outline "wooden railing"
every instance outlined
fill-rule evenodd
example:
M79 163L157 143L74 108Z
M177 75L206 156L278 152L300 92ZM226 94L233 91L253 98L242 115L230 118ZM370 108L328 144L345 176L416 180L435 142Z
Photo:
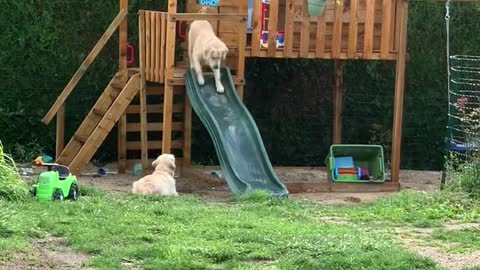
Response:
M89 67L98 55L108 41L116 30L127 16L127 11L122 9L115 18L102 36L88 55L84 60L76 72L67 85L58 97L55 102L47 113L42 120L45 124L49 124L53 118L57 113L63 106L66 100L86 72Z
M139 12L140 54L140 69L144 71L146 81L161 83L165 83L167 65L166 61L167 57L166 50L167 52L167 19L174 23L181 21L188 23L193 20L202 19L212 21L235 21L241 23L245 23L247 18L247 14L210 14L188 13L177 13L171 14L164 12L141 10ZM243 48L242 52L245 52L246 38L246 30L237 33L235 49ZM170 44L169 49L169 54L175 54L175 44ZM175 32L176 28L169 30ZM171 76L170 80L173 81L173 76Z
M236 63L232 63L235 67L236 77L243 79L246 45L246 41L247 37L246 28L247 14L231 13L209 13L205 14L199 13L171 13L167 15L169 19L173 23L181 21L188 23L195 20L206 20L213 24L217 21L225 22L229 22L231 26L237 29L234 40L234 44L227 44L230 50L229 54L233 55L235 50ZM173 75L171 67L168 79L172 79ZM170 44L170 48L174 48L174 44Z
M396 40L395 33L399 33L395 28L401 18L397 18L396 7L398 0L340 0L340 5L334 0L328 0L324 13L318 17L309 17L306 0L271 0L269 6L269 19L264 29L270 33L277 33L277 31L284 31L284 47L276 47L276 34L268 34L268 47L260 45L260 38L262 34L262 0L254 0L253 19L253 29L251 41L246 56L255 57L310 58L339 59L381 59L392 60L396 59Z
M139 39L141 57L139 58L144 60L142 64L144 65L145 74L145 78L147 81L163 83L165 79L166 32L167 13L163 12L141 10L139 13Z

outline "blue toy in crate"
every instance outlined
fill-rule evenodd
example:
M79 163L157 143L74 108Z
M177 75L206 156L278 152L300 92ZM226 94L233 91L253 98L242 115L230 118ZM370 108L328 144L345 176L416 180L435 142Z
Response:
M214 6L214 7L218 6L218 4L219 0L198 0L198 4L206 6Z
M349 156L344 156L342 157L335 157L334 160L336 169L337 168L350 168L354 167L353 157Z

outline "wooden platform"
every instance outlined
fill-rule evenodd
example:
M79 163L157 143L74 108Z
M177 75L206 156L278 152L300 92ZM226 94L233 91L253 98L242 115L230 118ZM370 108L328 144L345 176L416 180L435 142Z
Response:
M256 53L252 52L252 46L247 47L245 57L270 58L295 58L318 59L335 59L346 60L350 59L363 60L396 60L396 51L391 51L386 57L382 57L382 56L380 51L372 51L372 53L367 59L362 52L358 52L351 54L345 51L341 52L334 56L334 52L330 50L326 50L320 53L313 49L309 49L306 54L302 55L300 49L292 49L292 51L286 55L284 48L277 48L273 54L269 54L268 50L265 48L263 48Z
M295 183L284 183L291 194L300 193L308 193L331 192L360 193L377 192L396 192L400 191L400 182L371 183L344 183L322 182L315 183L309 182L299 182Z
M173 79L168 79L168 84L176 86L185 85L184 75L188 68L188 66L186 65L182 65L180 66L176 66L174 70L174 72ZM233 80L235 85L244 85L246 81L242 78L237 77L239 76L233 76ZM210 75L214 74L213 73L207 70L203 72L206 76Z

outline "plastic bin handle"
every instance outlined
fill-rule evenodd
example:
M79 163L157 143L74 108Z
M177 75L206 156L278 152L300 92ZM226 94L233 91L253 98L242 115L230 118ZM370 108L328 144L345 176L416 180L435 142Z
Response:
M331 158L330 156L328 161L329 163L329 167L332 169L334 169L334 159L331 155Z
M378 161L381 166L380 172L382 176L384 173L384 160L380 157L378 157Z

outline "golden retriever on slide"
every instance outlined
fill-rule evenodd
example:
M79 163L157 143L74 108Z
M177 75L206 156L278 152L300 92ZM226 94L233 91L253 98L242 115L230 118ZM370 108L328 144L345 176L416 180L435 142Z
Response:
M170 154L161 154L157 159L152 162L152 166L156 169L153 173L144 177L133 183L133 187L132 191L134 194L151 195L174 196L178 196L176 189L176 185L174 177L175 170L176 168L175 163L175 159L174 155Z
M221 82L220 73L221 64L228 54L228 48L223 41L222 41L216 36L210 23L205 20L195 20L190 25L188 35L188 50L190 62L190 67L194 69L196 73L198 82L201 86L205 83L202 71L202 66L208 66L213 71L215 80L216 90L219 94L224 92L224 87ZM204 9L198 13L205 13Z

